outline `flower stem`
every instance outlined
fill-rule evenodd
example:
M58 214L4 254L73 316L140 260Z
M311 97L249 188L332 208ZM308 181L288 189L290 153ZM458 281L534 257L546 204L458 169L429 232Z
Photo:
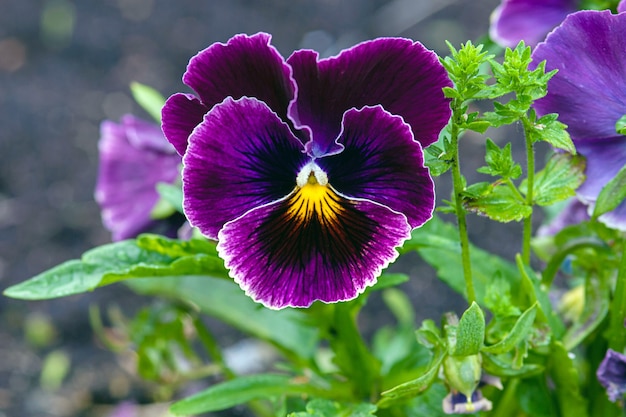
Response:
M526 116L521 119L523 126L526 146L527 166L527 182L526 203L531 209L531 214L524 219L523 228L522 257L523 262L527 265L530 265L531 251L532 223L532 210L534 197L533 193L535 170L535 156L533 142L530 132L531 130L530 121L527 116Z
M450 134L451 138L451 148L454 153L451 164L452 166L453 188L455 207L460 240L463 271L465 281L468 304L471 305L476 299L472 275L469 242L466 218L466 212L463 206L462 193L464 186L460 169L459 156L458 141L460 133L459 124L462 115L457 109L461 108L461 105L455 107Z
M623 250L626 241L622 239L622 254L621 261L619 266L615 289L612 302L610 309L611 313L610 322L610 329L609 348L621 353L626 345L624 325L625 325L626 311L626 251Z

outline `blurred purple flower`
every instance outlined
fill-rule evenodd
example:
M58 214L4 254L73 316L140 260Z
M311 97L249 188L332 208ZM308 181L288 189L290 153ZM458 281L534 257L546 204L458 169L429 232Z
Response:
M491 16L490 36L493 41L503 46L513 48L522 40L529 46L534 46L543 40L549 32L565 19L567 15L576 11L578 0L503 0L501 4L494 10Z
M547 96L534 103L538 114L558 113L560 121L566 124L578 152L587 158L586 180L577 191L579 199L589 206L591 211L600 191L626 163L626 136L616 133L616 123L626 112L626 13L613 14L609 11L581 11L568 16L564 22L548 36L545 42L538 45L533 54L533 64L547 60L546 71L558 69L558 73L549 81ZM626 202L622 202L614 211L602 215L599 219L610 227L626 231Z
M555 235L564 228L568 226L577 224L590 219L590 215L588 213L588 207L577 198L573 198L550 223L542 226L538 229L537 234L539 236L548 236Z
M365 42L328 59L319 60L315 51L297 50L286 61L270 43L270 35L262 33L251 36L237 35L224 44L216 43L192 58L182 80L199 95L176 94L168 99L163 109L163 131L183 158L184 209L190 223L211 239L219 239L218 250L235 281L254 299L271 308L305 307L317 300L332 302L352 299L375 282L382 269L397 257L396 247L409 238L411 229L420 226L431 217L434 204L433 182L423 163L422 147L434 142L450 116L449 102L442 94L442 87L452 85L435 54L409 39L387 38Z
M99 149L100 162L95 194L95 198L101 208L102 219L106 228L110 230L114 241L132 238L143 232L150 231L174 237L178 228L183 222L183 216L173 216L169 219L157 220L151 218L151 213L160 197L154 186L159 182L174 183L179 176L180 157L164 136L158 125L143 121L131 115L124 115L119 124L109 121L102 122Z
M615 402L621 398L626 391L626 355L617 352L609 348L596 373L598 379L600 383L606 390L610 401Z

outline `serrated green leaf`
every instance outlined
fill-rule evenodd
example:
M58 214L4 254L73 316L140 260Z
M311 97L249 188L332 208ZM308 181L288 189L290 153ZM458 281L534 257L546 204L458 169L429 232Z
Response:
M214 411L222 410L256 399L288 395L315 394L318 390L308 384L298 382L286 375L268 374L259 374L250 376L239 377L235 379L214 385L207 389L196 394L174 403L170 408L170 412L176 415L191 415Z
M494 345L483 347L482 351L488 353L499 354L508 352L513 349L528 336L532 327L536 315L537 307L537 303L535 303L520 316L511 330L504 338Z
M245 333L270 342L277 346L284 352L289 352L303 358L311 358L314 352L318 337L318 330L308 325L301 310L295 309L271 310L264 308L248 297L234 281L206 276L182 276L177 277L142 278L125 281L125 284L140 294L155 295L196 305L202 312L229 324Z
M531 134L533 141L541 140L546 142L553 146L554 148L564 150L571 154L576 154L575 146L569 134L566 130L567 126L551 118L544 116L533 125Z
M616 208L619 204L623 202L626 197L626 165L620 169L620 170L613 179L612 179L604 186L599 194L594 207L593 217L596 218Z
M165 102L165 98L155 89L146 85L136 82L131 82L130 87L131 93L134 99L156 122L161 123L161 110Z
M312 399L306 406L306 412L289 413L288 417L365 417L374 415L377 408L375 405L367 403L353 404L347 404L329 400L321 399Z
M513 160L510 142L503 149L499 148L489 137L486 142L486 154L485 159L487 166L479 168L477 171L483 173L494 176L502 177L504 179L514 179L519 177L522 172L520 165Z
M494 220L501 222L520 221L532 214L532 208L525 203L521 196L508 186L504 184L492 187L491 191L475 199L467 199L464 203L466 209L471 212L486 216Z
M465 294L465 284L461 259L461 252L458 231L452 224L443 221L435 216L430 221L420 228L413 231L412 238L406 242L400 252L405 253L409 251L416 251L423 259L437 270L437 275L453 289L461 294ZM498 275L510 284L512 293L519 291L520 277L516 267L503 259L472 245L470 249L471 256L472 270L477 302L482 305L489 283Z
M555 153L550 159L543 170L539 172L535 175L533 191L533 202L538 205L545 206L553 204L567 199L574 196L577 188L582 184L585 179L585 158L579 155L573 155L566 153ZM525 180L520 186L520 190L525 193L527 190L527 184Z
M485 333L485 320L484 315L477 303L473 302L471 306L465 311L460 320L457 328L456 343L455 349L453 354L456 356L466 356L478 354L483 345Z

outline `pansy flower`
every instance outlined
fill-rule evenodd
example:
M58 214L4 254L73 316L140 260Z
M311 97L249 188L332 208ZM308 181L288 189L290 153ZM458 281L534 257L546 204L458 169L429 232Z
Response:
M375 282L382 269L397 257L396 247L409 238L411 230L430 219L434 205L433 181L423 163L422 147L434 142L450 116L449 104L441 88L452 85L435 54L416 42L398 38L387 38L364 42L331 58L320 60L313 50L297 50L286 61L270 43L270 35L261 33L251 36L237 35L224 44L216 43L192 58L182 80L198 94L174 94L163 107L163 132L183 157L183 206L190 223L208 237L218 240L218 250L235 281L255 300L271 308L305 307L317 300L332 302L352 299Z
M513 48L522 40L529 46L533 47L543 40L549 32L565 19L567 15L576 11L578 0L503 0L501 4L494 10L491 16L489 33L492 40L505 47Z
M535 107L539 115L558 112L560 121L566 124L578 152L586 157L586 180L577 191L578 198L589 207L589 213L593 212L593 206L601 190L626 163L626 137L616 132L616 122L626 114L626 13L613 14L609 11L581 11L571 15L537 47L533 54L533 64L546 60L546 71L558 69L557 73L549 82L547 96L536 102ZM602 215L599 219L610 227L626 231L626 203L622 202L614 211Z
M124 115L119 124L108 120L101 123L99 146L99 168L94 197L100 206L102 219L105 226L112 234L112 239L116 241L135 237L140 233L149 231L175 237L178 228L184 223L184 216L174 214L168 218L159 220L153 219L151 214L160 197L155 187L158 182L173 183L179 178L179 167L181 159L172 146L165 138L159 126L142 120L130 115Z
M597 377L600 383L606 390L610 401L615 402L623 397L624 393L626 393L626 355L617 352L609 348L597 371Z

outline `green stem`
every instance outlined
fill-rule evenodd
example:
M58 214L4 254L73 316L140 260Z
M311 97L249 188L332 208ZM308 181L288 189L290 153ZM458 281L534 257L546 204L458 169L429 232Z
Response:
M463 181L460 169L458 139L459 141L460 131L459 127L462 115L457 109L463 108L458 102L453 117L451 129L451 147L454 153L451 164L452 168L453 188L455 207L460 239L461 247L462 264L466 288L468 303L470 306L476 299L472 274L468 234L466 218L466 212L463 206L462 193L464 189Z
M504 391L502 395L497 402L497 406L493 412L492 417L507 417L515 415L517 407L516 391L519 383L519 379L513 378L507 383Z
M626 243L623 239L622 244L622 254L618 272L614 294L610 309L611 313L610 322L610 330L609 347L615 351L622 352L626 345L624 325L624 321L626 317L626 251L624 251L624 246Z
M523 125L526 145L527 165L527 181L526 204L532 209L534 197L533 193L535 169L535 158L533 142L532 138L530 134L531 130L530 122L527 116L526 116L521 119ZM526 265L530 265L531 251L532 223L532 211L530 215L524 219L523 230L522 255L522 260Z

